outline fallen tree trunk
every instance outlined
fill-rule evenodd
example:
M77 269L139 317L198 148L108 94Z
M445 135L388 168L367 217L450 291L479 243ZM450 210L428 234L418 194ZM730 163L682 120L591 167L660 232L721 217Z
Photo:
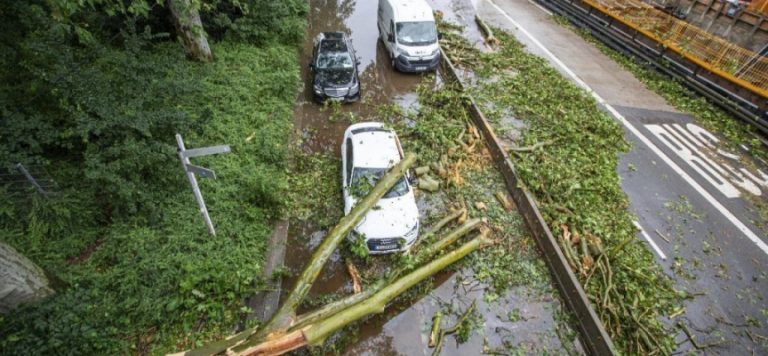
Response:
M352 208L348 215L344 216L328 233L307 264L288 297L271 319L262 329L270 332L287 328L292 324L292 320L295 316L295 311L305 297L327 261L339 244L362 219L366 214L394 185L404 175L407 170L416 160L416 155L409 153L380 179L372 190Z
M321 344L331 334L347 325L370 315L383 312L387 304L410 288L430 276L438 272L472 252L478 249L491 244L491 241L485 236L480 234L455 250L448 253L419 268L382 289L369 298L322 320L286 334L275 336L264 342L253 343L252 339L227 351L228 353L238 355L278 355L304 346Z
M416 155L408 153L400 162L389 170L377 183L366 196L359 201L328 233L305 267L287 298L271 318L269 322L256 332L256 328L251 328L235 335L228 339L214 342L201 348L189 350L175 355L196 356L209 355L222 353L236 344L243 343L256 344L272 333L281 333L295 324L296 310L311 288L325 264L340 243L361 220L366 214L396 183L416 160ZM366 292L353 295L365 297Z
M370 297L401 276L407 269L402 267L390 272L383 278L362 292L330 303L314 311L298 316L294 324L288 331L293 331L301 328L356 304ZM472 219L461 226L455 229L432 245L428 246L422 252L417 255L417 262L428 260L446 247L452 244L462 237L477 227L481 223L481 219ZM446 219L451 218L455 218L455 213L437 224L443 224ZM434 227L430 230L434 231Z

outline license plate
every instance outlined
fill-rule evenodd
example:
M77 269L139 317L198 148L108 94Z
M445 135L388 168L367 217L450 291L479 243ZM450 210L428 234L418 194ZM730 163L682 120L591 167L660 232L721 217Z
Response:
M379 250L390 250L395 249L397 248L397 244L382 244L384 245L379 245L374 249Z
M329 100L334 101L341 101L345 98L343 97L330 97Z
M425 66L418 66L414 68L416 69L414 70L421 71L425 70L428 68Z

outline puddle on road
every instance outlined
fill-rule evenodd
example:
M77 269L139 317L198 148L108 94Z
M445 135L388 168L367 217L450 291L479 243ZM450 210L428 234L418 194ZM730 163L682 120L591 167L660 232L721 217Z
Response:
M338 116L343 117L353 113L358 121L371 121L376 119L375 106L381 103L395 102L406 108L416 101L415 89L425 76L404 74L394 71L384 47L378 39L378 29L376 25L378 1L332 1L312 0L310 4L309 21L305 44L300 59L302 76L305 80L304 90L297 100L297 107L295 111L295 133L301 140L301 147L305 153L328 152L338 156L343 133L350 122L346 119L329 120L333 108L314 103L309 65L312 55L312 41L319 32L338 31L344 32L351 38L360 62L361 102L340 106Z
M300 58L305 86L295 105L294 142L304 154L325 153L339 158L342 134L350 122L347 115L355 115L355 121L371 121L377 118L376 107L382 104L395 103L406 109L415 105L417 98L415 91L418 85L432 76L402 74L393 70L387 54L378 38L376 19L378 1L311 0L306 42ZM478 301L477 309L483 319L480 334L475 333L466 343L458 345L453 337L447 337L442 355L477 354L486 347L507 350L511 347L526 353L578 348L578 341L569 341L570 337L559 335L558 328L564 313L555 290L533 290L529 287L516 287L491 304L483 301L484 286L472 278L471 269L438 273L433 279L432 291L421 299L395 303L383 314L372 317L360 324L356 340L346 347L345 354L384 355L405 354L410 355L431 354L427 341L432 315L439 310L453 309L458 315L474 300ZM311 59L312 41L317 34L324 31L342 31L350 35L361 62L360 77L362 88L362 102L341 106L337 109L316 104L313 100L308 64ZM291 276L283 279L283 290L290 290L297 276L327 231L310 221L293 220L289 229L285 265ZM336 250L311 290L309 299L328 294L345 295L352 293L352 285L340 252ZM479 46L483 46L480 33L474 23L473 0L433 0L428 2L449 21L468 24L465 34ZM417 198L422 222L429 216L442 215L443 201L439 194L427 195L419 194ZM442 327L449 327L456 318L448 317ZM376 257L376 264L385 264L388 257ZM435 86L441 81L434 78Z

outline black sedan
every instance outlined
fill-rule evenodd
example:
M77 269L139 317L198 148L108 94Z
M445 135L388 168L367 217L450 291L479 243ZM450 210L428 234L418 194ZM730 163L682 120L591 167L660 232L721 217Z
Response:
M310 67L313 75L313 91L315 100L319 102L330 100L346 102L352 102L360 100L360 85L357 67L359 63L351 43L345 34L340 32L325 32L318 35L314 42L313 57Z

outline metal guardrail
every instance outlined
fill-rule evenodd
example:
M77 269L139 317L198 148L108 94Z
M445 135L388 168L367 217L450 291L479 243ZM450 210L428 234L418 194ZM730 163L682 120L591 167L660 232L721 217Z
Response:
M752 0L747 7L748 10L756 12L761 13L764 15L768 15L768 0Z
M676 80L720 107L733 116L755 127L764 136L759 138L768 146L768 117L766 113L767 100L755 103L755 96L748 96L746 92L724 87L723 83L718 81L719 77L710 74L706 69L667 49L665 46L648 37L612 17L597 10L587 2L592 0L538 0L536 1L556 14L566 18L577 27L588 29L591 34L610 48L628 56L636 58L644 64L650 65L657 71Z
M747 70L736 75L737 70L756 56L754 52L739 46L696 26L678 19L639 0L585 0L583 2L661 44L705 69L768 100L768 58L761 58Z
M602 323L592 307L584 290L569 266L556 240L540 212L533 196L523 185L507 153L503 148L493 130L475 101L470 97L466 105L470 115L475 124L479 128L493 158L506 183L507 188L533 236L555 281L556 285L568 308L576 316L578 323L578 328L584 348L590 355L615 355L615 348ZM456 83L464 90L464 85L447 55L443 52L441 58L440 69L444 78Z

